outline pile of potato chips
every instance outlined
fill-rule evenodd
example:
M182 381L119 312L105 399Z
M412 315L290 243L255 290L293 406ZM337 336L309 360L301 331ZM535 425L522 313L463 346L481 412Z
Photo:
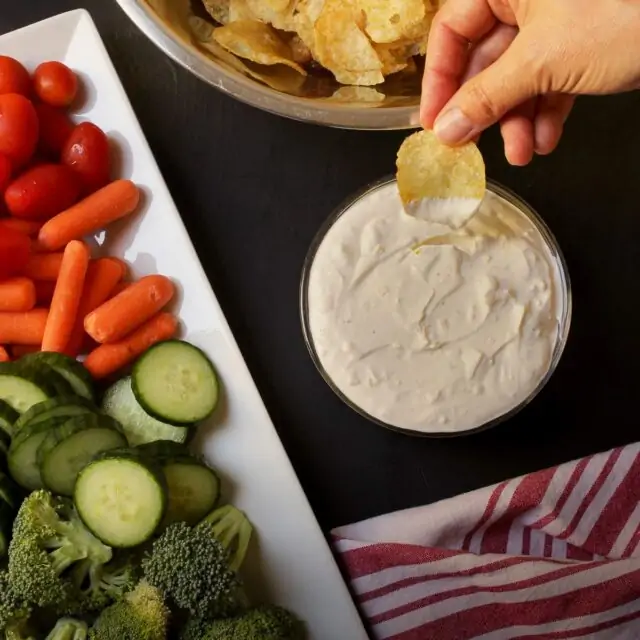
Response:
M321 67L331 72L339 84L357 87L369 87L382 84L388 76L406 70L415 70L414 56L424 55L432 19L444 0L202 0L207 12L219 26L213 26L210 40L229 53L251 63L267 67L283 64L304 78L312 68Z

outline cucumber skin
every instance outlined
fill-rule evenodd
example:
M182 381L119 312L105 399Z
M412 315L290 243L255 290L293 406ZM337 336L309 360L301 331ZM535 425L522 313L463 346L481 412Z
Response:
M37 462L40 468L43 466L46 455L67 439L76 434L82 431L92 429L112 430L122 435L123 439L127 441L118 422L109 416L97 414L81 414L67 419L59 424L52 426L46 439L42 444L38 451ZM49 447L44 447L46 441Z
M37 449L36 452L36 457L33 461L40 482L36 484L27 484L23 482L25 475L20 473L20 469L27 467L23 463L18 467L12 463L15 455L21 447L26 445L30 439L38 436L42 436L46 437L46 432L50 427L45 423L34 425L32 431L20 439L14 439L8 453L7 461L10 475L20 486L29 491L32 491L43 488L42 480L40 477L40 472L37 463Z
M0 399L0 427L7 435L10 441L13 434L13 428L15 424L20 417L20 414L7 403Z
M65 355L53 352L36 352L38 353L28 354L19 359L18 363L32 364L36 365L42 363L51 369L64 379L69 386L74 395L77 395L91 402L95 402L95 392L91 376L81 363L76 360ZM78 382L74 383L65 374L66 370L70 377L76 378Z
M67 468L67 474L64 479L60 482L60 475L55 476L47 466L48 455L55 452L58 447L63 445L68 440L85 432L93 431L95 436L96 431L107 432L117 435L120 439L120 446L126 446L126 440L123 434L117 429L105 425L83 428L69 429L64 436L60 435L56 436L55 431L64 430L68 423L64 423L45 437L38 450L37 455L37 462L41 477L44 487L53 493L59 495L64 495L70 497L73 495L73 488L67 489L71 484L70 477L77 481L77 476L82 470L86 466L92 462L93 458L89 458L86 462L83 467L78 470L75 477L72 476L70 470ZM103 448L98 454L108 450ZM112 446L112 450L118 447Z
M6 376L16 377L31 383L34 386L40 389L43 394L50 399L55 398L57 394L56 388L50 381L47 376L40 371L36 370L31 367L21 367L13 362L8 363L0 363L0 378ZM32 408L30 406L24 413Z
M160 526L166 515L168 503L168 488L164 474L160 466L148 458L137 453L134 449L127 447L128 448L113 449L100 454L88 465L79 473L77 483L79 482L83 474L93 466L102 462L112 460L132 460L136 462L147 469L159 486L162 496L162 510L154 530L149 539L153 536ZM99 539L101 539L97 532L87 523L83 515L83 509L77 504L74 491L74 503L77 512L86 527ZM105 544L117 548L112 544L105 542ZM134 546L139 546L147 541L144 541Z
M32 406L32 407L21 415L14 425L14 436L18 433L36 417L45 412L52 411L60 407L66 406L84 408L89 412L98 412L97 407L90 402L77 396L72 398L64 397L65 398L54 397L50 399Z
M166 424L183 427L188 427L206 420L212 416L220 403L221 387L220 380L215 367L212 362L202 349L186 341L177 339L169 339L155 344L142 354L134 364L131 372L132 390L136 399L145 412L156 419ZM144 364L146 357L154 351L171 344L179 345L184 348L189 348L197 352L208 365L211 373L215 381L216 389L216 400L212 408L208 414L194 421L177 421L161 415L148 405L138 388L136 380L140 374L139 371Z

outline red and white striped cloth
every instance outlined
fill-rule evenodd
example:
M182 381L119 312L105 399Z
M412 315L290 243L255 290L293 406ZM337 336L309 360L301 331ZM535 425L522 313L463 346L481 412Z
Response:
M635 444L531 474L431 505L387 515L334 530L334 544L349 575L358 603L376 638L400 640L480 640L588 638L624 640L640 639L640 444Z

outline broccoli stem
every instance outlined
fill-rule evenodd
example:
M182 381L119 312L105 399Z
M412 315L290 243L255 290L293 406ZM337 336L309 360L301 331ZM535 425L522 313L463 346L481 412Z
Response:
M229 558L229 565L232 570L237 572L244 562L253 531L253 527L244 513L231 505L226 505L213 511L202 520L199 526L210 526L213 534L228 552Z
M61 618L56 624L53 630L47 635L46 640L86 640L88 633L88 625L84 622L70 618Z

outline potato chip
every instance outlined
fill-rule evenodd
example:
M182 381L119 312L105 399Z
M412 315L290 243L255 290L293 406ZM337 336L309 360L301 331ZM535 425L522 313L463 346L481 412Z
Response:
M304 65L313 61L313 56L311 51L299 35L295 34L287 40L292 52L293 60L299 64Z
M214 27L211 23L197 16L191 15L188 19L188 25L193 35L198 42L206 42L210 40Z
M427 12L424 0L359 0L359 4L366 16L365 31L374 43L395 43L407 39L412 39L416 37L416 31L420 31Z
M205 9L215 22L224 26L239 23L243 25L228 31L216 32L215 38L228 52L259 65L271 66L286 65L303 75L305 66L314 63L332 73L340 85L368 87L382 84L386 78L395 74L409 75L419 73L412 57L425 54L428 36L435 13L446 0L202 0ZM192 33L198 42L207 42L210 38L201 17L198 24L190 25ZM319 77L317 90L306 86L316 94L327 96L327 79ZM153 3L188 3L194 0L146 0Z
M295 5L295 0L246 0L248 8L256 19L271 25L277 29L287 31L294 31L294 21L293 17Z
M363 105L374 106L381 103L385 100L385 95L372 87L360 86L344 86L337 89L332 96L326 99L328 101L352 104L355 103L360 103Z
M229 0L229 18L227 24L233 22L238 22L248 20L253 21L257 20L250 8L246 0Z
M337 81L344 84L365 85L375 85L383 82L382 63L363 29L364 16L355 3L348 0L325 0L321 13L314 25L315 39L315 57L320 64L333 73Z
M281 65L269 66L259 65L240 59L220 46L213 40L206 42L198 42L199 47L212 54L220 64L257 80L278 91L298 96L306 78L288 67Z
M385 77L401 71L407 67L412 55L412 47L404 45L397 46L382 44L375 44L374 47L382 63L382 72Z
M299 0L296 6L296 12L294 18L294 28L297 34L309 49L315 57L315 25L321 13L324 6L325 0Z
M274 29L269 25L255 21L244 20L236 22L231 22L225 26L214 29L213 38L219 45L228 51L242 58L264 65L271 65L282 64L288 66L297 71L302 75L307 75L305 70L293 60L293 54L287 43L283 41Z
M203 0L203 4L206 11L215 21L222 25L226 25L229 21L230 17L230 0Z
M481 153L475 144L469 143L459 147L449 147L441 143L433 132L424 130L413 134L405 139L398 152L397 159L397 182L400 195L407 213L421 219L444 224L456 228L465 224L474 214L485 195L486 185L485 165Z

